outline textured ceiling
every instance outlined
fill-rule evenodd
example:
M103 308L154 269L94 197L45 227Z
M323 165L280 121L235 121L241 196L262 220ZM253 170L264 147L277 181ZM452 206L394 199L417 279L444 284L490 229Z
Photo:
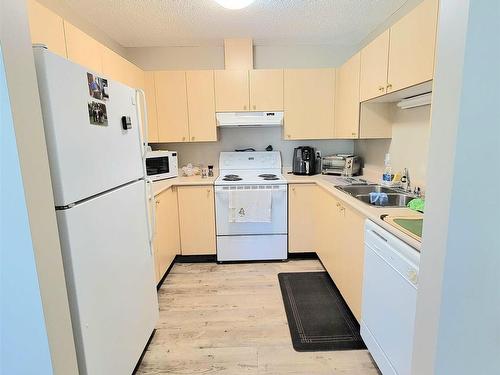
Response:
M406 0L257 0L247 8L240 10L226 10L212 0L61 0L87 21L93 24L124 47L220 45L224 37L252 37L255 44L263 45L282 44L315 44L356 45L404 4Z

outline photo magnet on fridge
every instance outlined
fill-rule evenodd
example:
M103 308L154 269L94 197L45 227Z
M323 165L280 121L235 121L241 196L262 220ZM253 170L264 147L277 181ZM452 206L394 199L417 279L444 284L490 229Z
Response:
M108 122L106 104L94 101L88 101L88 112L89 116L90 124L95 125L104 126L108 126Z
M90 96L96 99L103 100L109 100L108 83L107 79L102 78L92 74L93 73L87 73L88 88Z

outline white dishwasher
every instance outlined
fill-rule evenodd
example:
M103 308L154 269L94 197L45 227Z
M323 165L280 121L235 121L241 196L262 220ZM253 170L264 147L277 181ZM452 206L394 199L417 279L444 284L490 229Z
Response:
M362 308L361 335L372 356L383 374L410 375L413 344L420 253L399 239L368 219L365 225L365 253Z

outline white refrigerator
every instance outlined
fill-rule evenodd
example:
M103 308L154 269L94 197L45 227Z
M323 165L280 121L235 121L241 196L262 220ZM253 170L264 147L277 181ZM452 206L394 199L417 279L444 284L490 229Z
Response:
M153 268L152 235L148 195L143 158L143 146L135 90L120 83L105 78L52 53L43 47L35 46L34 52L52 182L74 335L80 373L92 375L118 375L131 374L153 331L158 318L158 305Z

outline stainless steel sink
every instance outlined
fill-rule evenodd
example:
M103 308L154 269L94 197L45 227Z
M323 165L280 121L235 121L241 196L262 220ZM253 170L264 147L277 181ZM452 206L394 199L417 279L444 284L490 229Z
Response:
M373 185L357 186L348 185L344 186L336 186L336 188L342 191L367 204L376 207L405 207L411 200L415 198L413 195L404 193L395 189L390 188L378 185ZM370 203L370 197L369 195L371 192L386 193L388 198L388 201L382 205L378 204L374 204Z

